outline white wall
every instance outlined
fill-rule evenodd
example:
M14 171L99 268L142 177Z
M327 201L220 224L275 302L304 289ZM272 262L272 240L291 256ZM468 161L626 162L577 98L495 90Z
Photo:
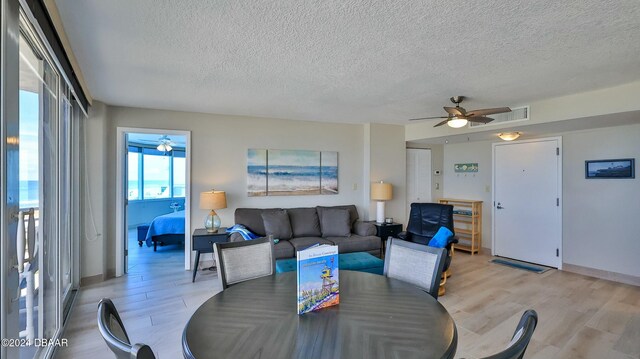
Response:
M90 109L88 118L85 123L85 149L83 156L86 166L84 166L84 195L82 199L84 234L82 238L80 265L82 278L106 274L105 250L106 224L106 180L105 176L106 170L106 158L107 144L106 139L108 120L108 108L104 104L97 102Z
M107 132L93 133L93 137L101 137L107 141L107 151L89 147L90 156L104 155L103 160L107 165L105 170L98 172L104 175L104 188L108 195L103 206L107 215L105 221L107 228L114 228L116 215L115 200L116 127L156 128L191 131L192 159L192 207L191 228L202 228L206 211L198 208L199 193L214 188L226 191L228 208L217 211L224 225L231 225L234 221L234 210L238 207L287 207L350 204L356 204L361 214L369 203L364 204L363 185L364 132L363 125L338 124L218 115L131 108L109 107L109 119L103 119L108 125ZM249 148L326 150L339 152L339 195L263 197L246 197L246 153ZM107 274L115 269L115 249L114 230L106 234L106 251L97 250L85 251L86 261L90 261L106 253ZM90 272L82 271L82 277L88 276Z
M635 224L640 216L640 178L637 167L640 160L640 124L583 131L555 134L563 137L563 263L640 277L640 229ZM492 167L491 145L494 141L476 142L444 145L444 197L483 200L483 247L491 248L491 193L486 190L491 188ZM606 159L611 158L636 158L636 179L608 179L588 180L584 178L584 161L590 159ZM453 172L453 163L478 162L480 171L475 174L457 174Z
M368 145L369 155L369 171L368 178L370 183L382 181L391 183L393 187L393 199L385 203L385 217L392 217L395 222L404 224L406 229L406 148L404 138L404 126L379 124L368 124L370 140ZM376 220L376 202L369 199L369 191L366 194L369 210L369 220Z
M632 125L589 131L563 134L563 195L564 199L563 216L564 262L576 265L640 277L640 227L638 223L640 216L640 173L638 169L640 161L640 125ZM585 179L584 169L585 160L635 158L636 162L636 179Z
M455 144L448 144L444 145L444 164L442 170L442 182L444 182L443 195L446 198L477 200L483 201L482 212L482 246L490 249L492 232L491 225L491 192L492 170L492 143L496 141L483 141L481 142L471 142ZM457 163L478 163L478 173L454 173L454 164Z

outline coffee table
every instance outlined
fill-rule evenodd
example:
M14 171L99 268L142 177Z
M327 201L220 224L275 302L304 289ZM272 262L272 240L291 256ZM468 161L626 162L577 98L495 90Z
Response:
M339 270L350 270L370 273L382 275L383 274L384 262L383 260L365 252L355 252L349 253L339 254ZM283 273L297 270L297 263L296 258L290 258L286 259L281 259L276 261L276 273Z

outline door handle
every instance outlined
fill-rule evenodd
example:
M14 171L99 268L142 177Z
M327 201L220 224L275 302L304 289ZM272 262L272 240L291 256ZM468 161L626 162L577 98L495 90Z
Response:
M505 208L501 206L501 203L498 203L496 208L499 209L503 209Z

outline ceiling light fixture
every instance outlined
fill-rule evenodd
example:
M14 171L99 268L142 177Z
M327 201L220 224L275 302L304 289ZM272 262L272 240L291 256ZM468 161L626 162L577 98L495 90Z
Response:
M173 143L166 135L163 135L159 140L160 144L155 148L159 151L161 151L164 153L172 151L172 147Z
M520 137L521 133L522 132L507 132L503 133L499 133L498 136L501 139L505 141L511 141L515 140Z
M447 123L447 125L453 128L460 128L465 126L468 124L468 120L466 118L462 117L452 117Z

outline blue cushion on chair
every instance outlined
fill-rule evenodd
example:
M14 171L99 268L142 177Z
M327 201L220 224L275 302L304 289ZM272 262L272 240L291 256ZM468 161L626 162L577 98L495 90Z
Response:
M446 227L445 228L444 226L439 228L439 229L429 242L428 245L429 246L440 248L443 248L447 246L449 239L453 236L453 232Z

